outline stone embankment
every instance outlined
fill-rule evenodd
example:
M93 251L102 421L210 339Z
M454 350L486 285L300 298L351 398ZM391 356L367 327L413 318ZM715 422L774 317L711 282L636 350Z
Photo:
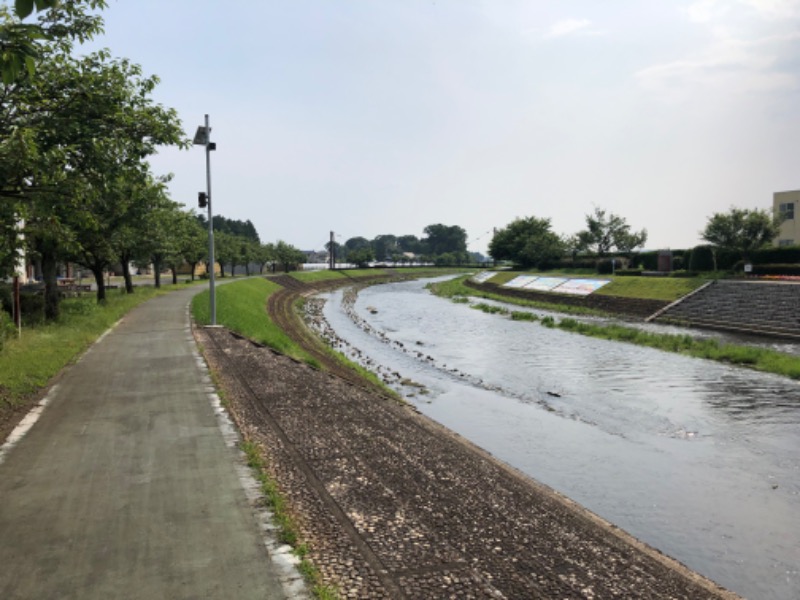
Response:
M657 321L699 327L796 339L800 339L800 283L737 281L719 280L676 303L658 316Z
M559 494L525 476L393 398L324 371L317 370L216 328L196 332L202 347L224 390L231 410L244 434L263 449L271 472L294 511L313 561L344 598L669 598L673 599L736 598L736 596L619 530ZM297 313L286 308L310 287L286 282L294 288L269 306L288 333L316 352ZM336 364L322 353L314 355L326 366Z

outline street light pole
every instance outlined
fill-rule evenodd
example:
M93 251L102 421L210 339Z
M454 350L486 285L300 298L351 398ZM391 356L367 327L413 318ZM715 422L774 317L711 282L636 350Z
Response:
M208 113L205 116L205 125L198 127L194 140L194 145L204 145L206 152L206 194L200 194L200 209L207 205L208 217L209 268L210 319L210 326L216 326L215 270L215 260L212 205L211 182L210 152L216 149L216 144L211 142L210 137L211 130Z

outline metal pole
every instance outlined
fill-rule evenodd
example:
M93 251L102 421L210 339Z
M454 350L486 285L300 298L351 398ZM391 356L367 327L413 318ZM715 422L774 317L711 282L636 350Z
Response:
M209 275L210 289L210 324L216 327L216 309L215 286L215 265L214 242L212 204L210 159L211 145L210 134L209 115L205 114L206 143L205 145L206 151L207 191L208 224L209 228L209 259L210 271Z
M335 270L335 238L333 230L330 233L330 270Z

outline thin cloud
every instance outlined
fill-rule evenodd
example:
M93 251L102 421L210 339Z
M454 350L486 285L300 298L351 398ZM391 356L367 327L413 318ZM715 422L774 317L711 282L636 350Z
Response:
M674 60L650 66L637 72L635 77L643 87L680 95L682 90L699 87L715 87L732 92L766 92L798 88L800 79L795 69L782 67L786 57L795 56L800 35L794 28L792 19L776 20L772 17L779 12L788 15L792 4L778 0L740 0L737 7L750 11L746 18L741 12L735 15L729 9L733 4L716 0L699 0L686 11L689 21L707 26L712 40L707 45Z
M584 19L567 19L558 22L551 26L550 30L544 35L545 40L579 34L596 33L589 29L591 25L591 21Z

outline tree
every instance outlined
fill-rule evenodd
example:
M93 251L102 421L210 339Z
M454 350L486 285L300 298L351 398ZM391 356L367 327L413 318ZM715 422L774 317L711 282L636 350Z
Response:
M397 240L396 236L389 234L383 234L377 236L373 239L371 244L376 258L378 260L387 260L394 254L397 252Z
M397 238L397 244L401 252L406 252L415 254L419 254L423 252L422 244L416 235L404 235Z
M43 48L57 44L62 48L71 48L74 41L85 42L103 30L100 16L88 14L87 9L94 10L105 8L107 4L106 0L16 0L13 16L5 6L0 6L0 74L0 80L5 84L11 84L25 78L33 77ZM20 20L27 17L35 10L41 13L37 24L21 23Z
M288 273L291 268L302 263L305 258L303 252L280 239L275 246L275 254L277 261L283 265L284 271Z
M220 231L214 233L215 253L215 260L220 266L220 277L225 278L225 264L231 264L231 275L233 276L234 267L239 255L239 238L235 235Z
M180 245L180 251L183 258L190 267L191 280L194 281L197 264L208 259L208 233L207 228L203 228L200 223L194 215L190 213L184 213L186 222L182 226L182 231Z
M0 266L7 266L23 246L22 237L17 235L16 228L21 219L30 220L30 205L34 198L54 203L56 196L42 194L41 173L50 174L53 181L64 177L64 165L59 154L63 150L44 152L38 144L37 127L33 120L48 110L39 103L31 101L31 93L34 88L34 73L55 54L68 55L75 41L84 42L102 31L102 19L89 11L106 7L105 0L35 0L16 0L15 5L16 16L12 15L5 5L0 6L0 199L0 219L4 243L0 243ZM69 240L68 232L57 219L32 225L31 230L47 231L52 237L45 239L25 239L30 252L43 252L42 267L45 278L45 316L50 319L57 317L59 310L59 294L55 284L58 253ZM34 6L41 12L38 24L23 24L18 21L33 12ZM73 119L78 124L82 118L76 115ZM69 111L69 106L62 106L63 111ZM66 192L66 186L61 184L60 189Z
M345 249L349 252L349 251L356 250L367 247L371 247L370 241L363 237L354 237L347 240L344 245Z
M375 258L372 248L367 246L348 252L348 262L354 263L358 268L364 268L368 266L370 262L374 260Z
M604 209L595 206L594 213L586 215L586 230L579 232L578 236L582 249L588 250L595 253L598 257L603 257L614 249L621 252L628 253L636 248L645 245L647 238L647 231L644 229L639 232L632 232L630 226L624 218L609 212L608 215Z
M422 241L427 251L426 253L434 256L446 253L466 252L467 233L464 229L458 226L448 226L441 224L432 224L423 229L426 236Z
M259 273L263 273L264 266L269 262L272 266L274 271L274 264L276 260L276 252L275 245L271 243L259 244L256 260L259 265Z
M740 254L743 260L747 261L751 253L772 243L779 233L781 218L771 215L768 211L756 209L751 210L745 209L732 208L726 213L714 213L701 233L701 238L717 248L731 251Z
M125 59L112 59L106 50L77 59L60 54L48 55L40 66L36 80L21 97L32 109L29 124L34 132L37 148L44 162L30 178L37 193L30 195L29 220L34 224L58 219L67 230L74 247L67 254L91 270L96 278L98 302L105 299L104 270L119 258L111 241L118 229L129 223L139 197L131 189L151 179L145 158L153 154L160 145L188 146L175 111L154 103L150 96L158 81L157 76L144 77L140 67ZM45 271L44 264L54 262L56 257L46 253L42 256L46 291L55 287L54 272ZM48 252L65 243L63 239L52 239L41 247ZM38 235L48 235L53 230L39 227Z
M548 263L560 259L565 250L565 245L561 238L551 230L551 219L532 217L518 218L504 228L496 231L489 245L489 254L496 260L509 260L524 268L545 268Z

